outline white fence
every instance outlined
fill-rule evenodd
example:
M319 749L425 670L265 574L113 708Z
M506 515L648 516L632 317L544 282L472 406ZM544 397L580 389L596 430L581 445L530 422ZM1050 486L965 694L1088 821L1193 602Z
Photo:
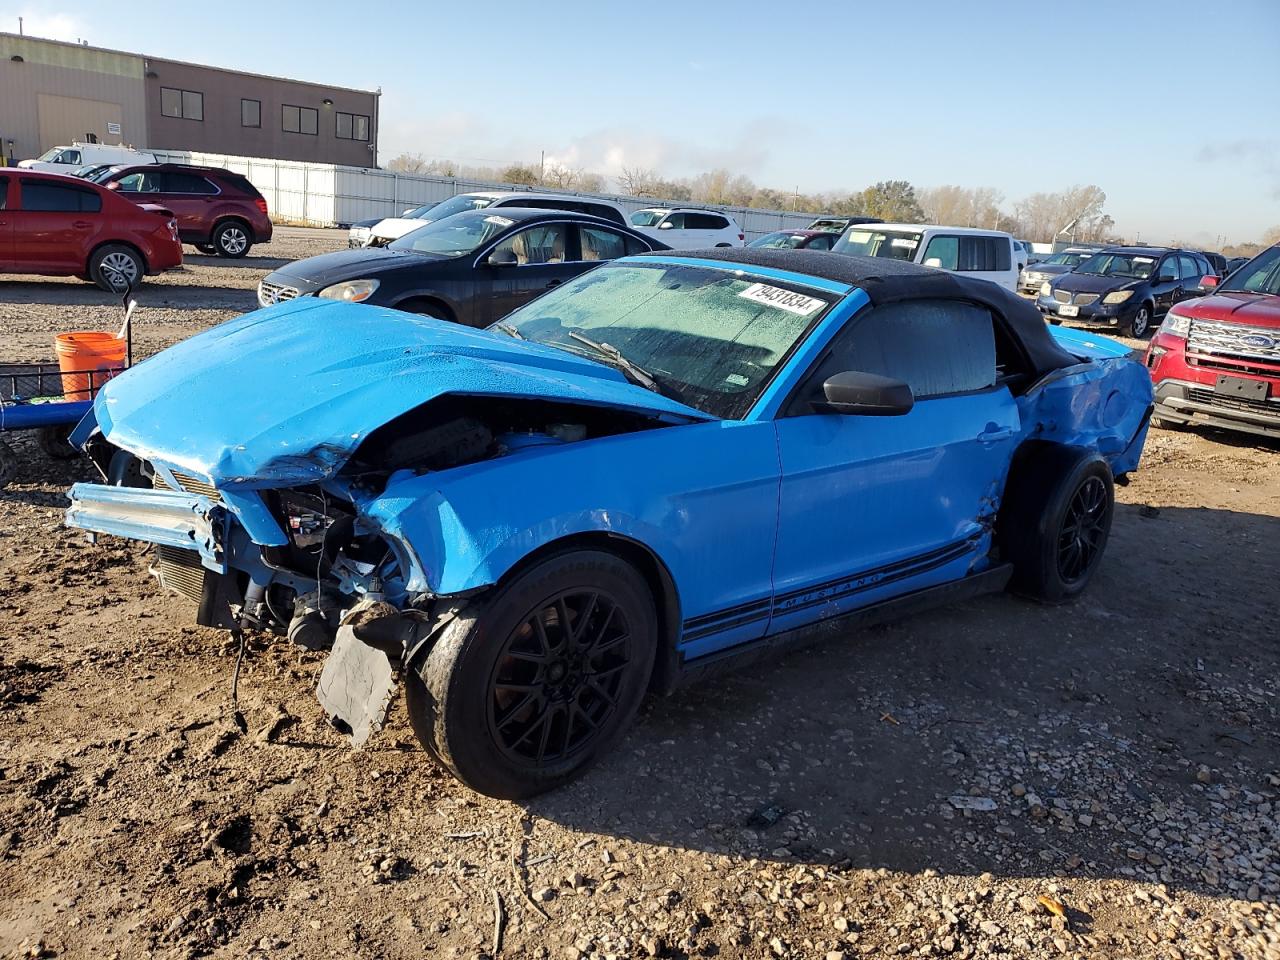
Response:
M190 163L219 166L244 174L265 197L272 215L279 220L327 227L342 226L364 219L397 216L405 209L443 200L456 194L482 190L504 190L521 189L510 184L454 178L403 174L377 169L176 151L153 151L162 162ZM716 209L733 215L749 240L776 230L802 228L814 219L813 214L696 204L699 208ZM628 213L646 207L679 205L650 199L606 194L588 195L614 201Z

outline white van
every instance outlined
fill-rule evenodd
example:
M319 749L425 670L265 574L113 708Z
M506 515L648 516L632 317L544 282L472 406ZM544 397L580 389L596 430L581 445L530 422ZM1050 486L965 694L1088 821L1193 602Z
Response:
M75 142L69 146L54 147L34 159L20 161L17 166L21 168L71 174L79 168L98 165L148 164L157 163L154 154L136 150L128 146Z
M849 227L833 247L833 252L851 255L889 258L921 264L988 280L1016 292L1019 269L1025 260L1021 250L1015 251L1014 240L1010 234L1001 231L933 225L886 223L882 224L860 224Z

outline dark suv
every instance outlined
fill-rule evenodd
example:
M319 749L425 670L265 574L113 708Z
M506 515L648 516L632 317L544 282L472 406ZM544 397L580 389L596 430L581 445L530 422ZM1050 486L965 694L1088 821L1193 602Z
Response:
M1147 334L1155 318L1163 316L1177 302L1201 295L1203 278L1216 274L1208 261L1198 252L1169 248L1116 246L1099 251L1076 266L1073 271L1048 280L1042 285L1037 303L1041 311L1052 324L1069 320L1077 323L1113 327L1132 337L1141 338Z
M97 183L137 203L157 204L173 212L177 220L180 240L195 246L202 252L232 258L243 257L253 244L269 242L273 233L266 202L258 190L242 175L225 169L177 164L117 166L95 178Z

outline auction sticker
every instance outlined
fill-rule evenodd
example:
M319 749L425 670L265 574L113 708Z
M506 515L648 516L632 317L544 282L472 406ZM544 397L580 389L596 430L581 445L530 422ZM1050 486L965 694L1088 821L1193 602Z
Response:
M826 301L781 288L761 283L755 283L740 291L739 297L747 299L783 310L799 316L808 316L822 309L827 305Z

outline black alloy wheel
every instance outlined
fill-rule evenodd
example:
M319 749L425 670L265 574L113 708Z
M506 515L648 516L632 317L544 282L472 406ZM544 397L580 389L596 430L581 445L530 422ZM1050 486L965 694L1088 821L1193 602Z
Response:
M1106 541L1109 525L1110 498L1104 482L1097 476L1088 476L1076 490L1064 515L1058 538L1058 572L1064 584L1072 585L1078 582L1088 574L1097 560Z

